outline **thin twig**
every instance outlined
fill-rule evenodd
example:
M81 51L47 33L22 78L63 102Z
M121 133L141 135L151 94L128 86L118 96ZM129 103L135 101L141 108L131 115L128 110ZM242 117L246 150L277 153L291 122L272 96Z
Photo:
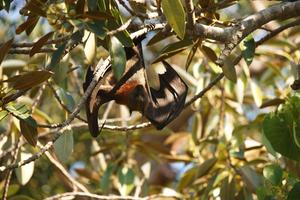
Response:
M10 49L8 53L11 54L30 54L31 50L32 49L25 49L14 48ZM37 52L35 53L51 53L56 51L56 49L52 48L43 48L41 49Z
M49 152L45 152L45 154L51 163L66 177L75 187L79 189L83 192L88 193L90 193L86 187L74 179L67 171L62 165L62 164L55 159ZM38 144L38 145L41 149L43 146L39 143Z
M145 197L141 197L125 196L110 195L108 196L103 195L91 194L80 192L67 192L69 193L64 193L55 195L44 199L45 200L49 200L64 199L64 197L84 197L96 199L101 200L146 200L167 198L180 199L179 197L175 196L168 196L160 194L153 195Z
M52 85L48 82L47 85L51 90L55 98L64 110L68 112L69 114L73 112L65 105L56 92L56 91ZM76 116L77 120L78 118L79 120L87 123L87 120L84 119L78 115L79 116Z
M7 198L8 190L12 174L12 170L9 170L7 173L7 174L4 185L2 196L2 200L6 200ZM14 151L12 157L11 163L15 163L17 159L19 150L20 148L18 144L20 143L21 139L18 139L15 144L14 147Z

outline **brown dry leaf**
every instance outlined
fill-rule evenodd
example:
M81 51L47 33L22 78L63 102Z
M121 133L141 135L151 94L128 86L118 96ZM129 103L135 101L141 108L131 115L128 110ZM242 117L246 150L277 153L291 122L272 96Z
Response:
M53 74L53 72L48 71L44 70L40 70L38 71L34 71L12 77L6 80L0 81L3 82L8 82L12 83L12 87L17 90L23 90L31 88L45 81L50 78Z
M43 46L49 39L53 34L55 32L51 32L47 34L40 38L34 45L31 50L29 54L30 57L34 55L35 53L39 52L39 51Z
M32 31L39 19L39 17L33 16L29 16L25 22L18 26L16 30L16 34L19 34L22 33L25 29L28 36Z
M31 117L29 117L25 119L26 120L20 119L20 125L21 133L29 144L33 146L36 146L37 143L38 133L35 120Z
M213 50L211 48L204 45L202 45L201 48L200 48L203 53L208 58L213 62L215 63L216 59L217 61L217 56Z
M9 51L14 39L12 39L8 41L1 45L0 50L0 65L3 60L5 56Z

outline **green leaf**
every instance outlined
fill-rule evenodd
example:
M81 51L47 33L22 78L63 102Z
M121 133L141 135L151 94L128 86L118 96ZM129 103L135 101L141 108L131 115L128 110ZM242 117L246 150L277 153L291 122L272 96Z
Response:
M65 105L66 105L69 110L72 111L75 107L75 101L70 93L61 88L58 88L57 90L57 94L64 104Z
M262 185L262 180L261 178L254 170L247 166L242 166L244 167L239 168L239 171L243 179L246 184L247 188L251 191L255 192L258 187Z
M299 200L300 194L300 182L299 182L295 184L290 192L289 192L287 200Z
M19 184L13 184L9 185L9 186L7 194L7 197L9 197L15 194L19 191L20 187ZM5 187L1 187L0 189L0 193L2 196L3 192L3 188Z
M182 190L193 183L195 180L196 179L201 177L207 174L213 167L217 161L217 159L216 158L212 158L205 161L205 162L200 165L195 166L190 169L184 173L183 177L181 178L179 183L178 184L177 188L179 191Z
M66 163L70 155L72 154L73 150L74 143L73 138L73 133L72 129L68 127L62 134L55 142L54 145L54 149L56 154L58 158L61 162Z
M17 196L10 197L9 200L34 200L34 199L25 195L15 195Z
M37 124L35 120L30 116L28 118L24 119L20 119L20 124L21 134L23 135L27 142L33 146L36 146L37 142L38 134L37 128Z
M94 22L89 22L85 23L86 29L90 31L91 32L92 32L101 39L103 40L105 38L106 34L105 27L105 23L102 21L92 21Z
M120 194L123 195L128 195L132 190L134 186L133 184L135 175L134 174L133 170L129 168L125 167L118 169L118 179L121 185L119 188Z
M8 112L4 110L1 110L0 113L0 121L2 121L8 114Z
M118 172L118 177L119 181L121 184L125 184L128 185L133 183L134 179L134 173L132 169L125 167L124 168L120 168Z
M34 162L31 162L27 164L15 169L16 175L18 180L21 185L26 185L30 180L34 172ZM31 157L32 155L31 153L21 152L20 151L19 160L25 160Z
M234 198L235 194L235 185L234 178L229 184L229 179L228 177L222 181L221 189L220 194L221 199L224 200L232 200L236 198Z
M116 166L115 165L110 163L107 167L100 181L100 187L104 193L109 193L109 191L108 190L111 183L110 178L112 174L116 168Z
M263 173L264 177L268 180L274 185L280 185L282 180L283 172L283 171L280 166L276 165L272 164L274 165L270 165L266 166L263 170Z
M222 70L226 78L227 78L234 83L238 82L237 81L237 76L235 67L230 59L226 59L224 62L224 65L222 66Z
M193 44L192 40L188 39L187 39L172 43L163 48L159 54L159 56L155 59L154 59L153 63L159 62L176 54L186 49L191 45Z
M112 36L110 41L109 44L109 49L111 57L111 61L112 65L113 73L116 79L119 80L122 76L125 70L126 60L126 54L123 46L120 42L116 37Z
M300 161L300 148L296 145L300 137L299 132L300 134L300 126L299 122L300 116L300 97L295 96L288 99L285 104L283 104L281 109L275 113L271 113L266 116L263 122L263 132L266 138L270 143L273 149L284 156L294 160Z
M183 39L185 35L185 28L186 30L185 22L186 14L182 5L181 0L162 0L161 4L163 11L163 12L166 17L168 22L176 33L181 39Z
M66 42L64 43L58 47L58 48L52 55L52 56L49 67L50 70L54 69L57 65L61 59L64 54L65 48L66 50L66 45L67 43Z
M248 66L252 63L255 53L255 42L252 35L247 36L243 41L242 41L240 46L242 51L242 55Z
M5 107L8 111L19 118L24 119L24 120L30 116L29 111L25 105L15 105L14 103L10 103L5 106Z
M117 32L119 33L115 34L115 37L121 42L124 47L132 47L134 44L131 38L129 33L127 32L129 31L123 31L121 32ZM107 27L110 31L118 29L121 25L116 22L115 20L113 21L109 20L111 21L108 21L106 25L107 25Z

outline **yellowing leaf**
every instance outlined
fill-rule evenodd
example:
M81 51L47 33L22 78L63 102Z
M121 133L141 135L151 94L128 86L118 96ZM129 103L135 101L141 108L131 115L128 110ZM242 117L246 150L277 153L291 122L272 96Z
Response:
M256 83L255 82L251 80L250 82L251 90L255 103L259 108L262 105L263 93Z
M15 76L1 82L7 82L12 83L12 87L17 90L29 89L45 81L50 78L53 74L52 72L44 70L40 70L36 71L28 72L27 73Z
M166 17L168 22L171 26L177 35L182 39L184 38L185 34L185 28L186 30L185 21L186 15L182 4L181 1L182 0L162 0L161 4L163 11L163 12Z

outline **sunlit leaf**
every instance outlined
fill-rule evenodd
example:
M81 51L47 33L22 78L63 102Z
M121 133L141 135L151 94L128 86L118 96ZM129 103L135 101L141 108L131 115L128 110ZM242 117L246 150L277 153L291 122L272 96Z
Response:
M30 56L30 57L34 55L35 53L39 52L39 51L47 41L51 38L54 33L55 32L49 32L49 33L40 38L37 42L35 42L29 54Z
M28 118L24 119L20 119L20 125L21 133L25 138L27 142L33 146L36 146L37 142L38 131L37 130L37 124L35 120L30 116Z
M28 72L27 73L19 75L14 76L8 79L3 81L3 82L7 82L11 83L13 88L17 90L24 90L29 89L40 84L45 81L49 79L53 74L52 72L45 70L40 70L36 71Z
M255 104L259 107L262 105L263 95L263 93L259 86L252 80L250 80L250 83L252 95L254 99Z
M73 133L72 129L68 127L56 141L55 140L54 147L55 153L58 158L61 162L66 163L68 160L73 151L74 141L73 137Z
M1 110L0 113L0 121L2 121L8 114L8 112L4 110Z
M26 185L30 180L33 174L34 170L34 162L31 162L27 164L15 169L16 175L18 180L21 185ZM25 160L31 157L32 155L31 153L21 152L20 151L19 159L21 160Z
M88 64L92 64L93 63L96 56L96 37L94 33L86 32L84 33L86 34L88 39L87 39L84 47L84 51L86 58L88 62Z
M166 17L168 22L174 30L178 36L182 39L184 38L185 34L185 28L186 30L185 22L186 14L182 5L181 0L162 0L161 4L163 11L163 12Z
M113 73L116 79L119 80L122 76L125 70L126 60L126 54L123 46L120 42L116 37L112 36L110 41L109 44L109 48L111 57L111 61L112 65Z

